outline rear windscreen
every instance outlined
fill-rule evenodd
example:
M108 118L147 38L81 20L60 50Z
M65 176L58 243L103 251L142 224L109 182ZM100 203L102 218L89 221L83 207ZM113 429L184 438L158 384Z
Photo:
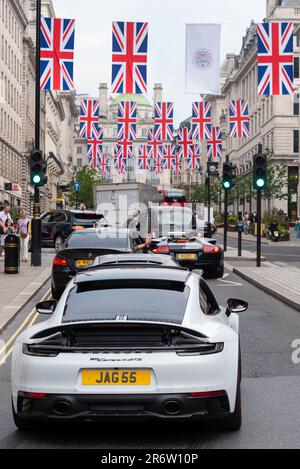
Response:
M127 236L121 236L116 233L104 235L100 235L96 233L86 233L84 231L78 232L70 236L67 243L67 248L91 248L124 250L128 250L128 240Z
M102 219L103 217L103 215L102 214L90 213L78 213L74 214L74 220L91 221L98 221Z
M182 283L170 281L136 280L123 280L109 281L87 282L80 284L70 292L67 302L64 315L63 322L80 321L106 321L115 320L120 316L125 316L127 321L156 321L182 323L184 316L189 295L189 288Z

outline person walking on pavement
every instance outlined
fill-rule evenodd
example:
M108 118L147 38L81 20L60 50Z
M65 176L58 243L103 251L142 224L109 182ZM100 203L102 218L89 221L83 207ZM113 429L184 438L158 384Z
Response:
M21 261L24 262L28 262L28 248L29 242L31 235L31 223L30 219L26 210L22 210L20 219L18 220L17 231L20 237L20 253Z
M296 238L299 239L300 239L300 217L299 217L296 224L295 228L296 234Z
M10 214L10 208L11 208L9 203L5 203L3 211L0 212L0 257L3 255L5 238L6 237L9 226L8 227L7 221L10 221L12 227L13 221Z

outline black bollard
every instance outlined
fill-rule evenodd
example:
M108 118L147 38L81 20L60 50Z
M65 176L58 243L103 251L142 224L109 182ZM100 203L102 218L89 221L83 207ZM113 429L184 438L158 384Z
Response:
M5 274L15 274L19 273L20 257L20 242L18 236L11 234L13 235L8 235L5 239L5 255L4 268Z

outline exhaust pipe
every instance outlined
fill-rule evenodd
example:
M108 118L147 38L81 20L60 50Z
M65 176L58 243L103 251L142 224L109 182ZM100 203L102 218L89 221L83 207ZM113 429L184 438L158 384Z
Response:
M162 408L165 414L171 416L175 416L180 414L183 410L183 404L179 401L173 400L169 400L171 401L167 401L164 403Z
M70 402L66 401L58 401L54 403L53 408L55 414L61 416L67 416L71 414L72 412L72 405Z

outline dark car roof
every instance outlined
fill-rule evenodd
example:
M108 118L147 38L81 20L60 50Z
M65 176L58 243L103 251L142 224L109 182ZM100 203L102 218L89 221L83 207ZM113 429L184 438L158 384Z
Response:
M130 230L126 229L120 229L104 228L100 229L93 228L89 228L84 230L76 231L70 235L64 248L71 248L74 244L76 248L80 248L80 240L85 247L90 248L101 248L101 244L106 246L106 248L110 246L113 248L117 245L122 248L128 247L128 241ZM103 239L98 235L102 233L106 235Z
M189 271L180 269L164 268L154 268L148 269L138 266L132 266L128 267L120 267L117 269L114 268L110 269L108 268L96 270L84 272L76 275L75 283L79 284L87 282L118 280L136 280L134 279L143 280L157 280L175 282L186 283L187 279L191 275Z

